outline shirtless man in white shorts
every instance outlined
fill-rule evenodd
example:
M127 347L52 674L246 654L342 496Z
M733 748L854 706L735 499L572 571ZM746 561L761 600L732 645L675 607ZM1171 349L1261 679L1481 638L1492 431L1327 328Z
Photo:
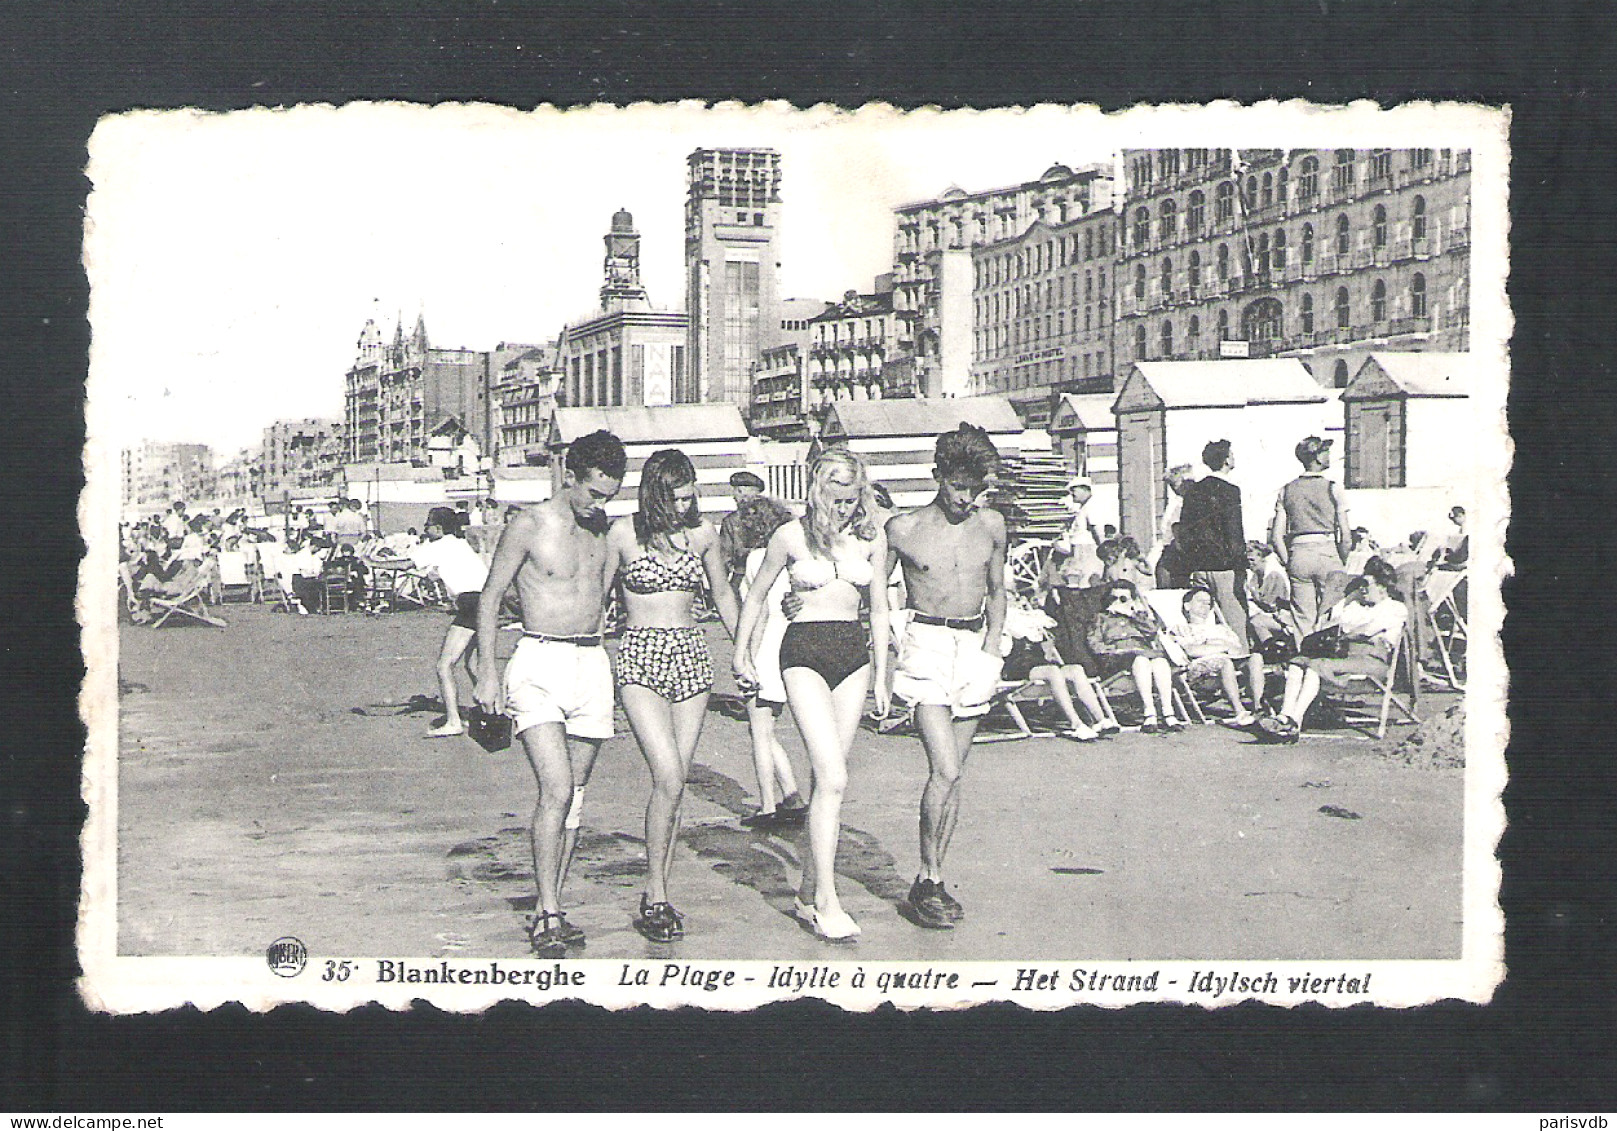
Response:
M908 899L916 921L929 928L950 929L963 917L963 909L943 885L942 867L959 811L959 784L971 742L994 693L1003 661L998 648L1007 608L1005 585L1007 538L1004 517L983 503L999 471L999 457L985 430L965 424L937 439L933 474L939 485L937 496L923 508L893 516L886 525L890 573L894 559L902 566L909 613L900 645L892 693L916 704L915 715L930 766L920 805L920 872Z
M601 743L613 735L614 687L602 637L604 562L609 524L604 508L620 488L627 464L622 444L612 433L598 431L574 441L567 453L562 487L550 500L521 512L504 528L478 608L476 701L487 712L510 714L538 782L538 798L530 827L538 901L529 941L538 958L564 958L570 946L583 946L584 936L561 912L560 892L577 838L584 791ZM499 604L514 579L523 613L523 637L507 665L502 687L495 652Z

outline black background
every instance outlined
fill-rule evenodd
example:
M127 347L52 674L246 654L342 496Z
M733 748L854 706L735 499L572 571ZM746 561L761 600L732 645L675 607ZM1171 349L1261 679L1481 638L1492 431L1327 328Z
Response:
M450 5L330 3L288 19L249 5L9 5L0 17L0 143L8 184L0 209L0 383L10 420L1 440L6 507L0 621L4 628L4 930L0 1110L49 1112L269 1109L1222 1109L1500 1109L1572 1114L1616 1107L1613 817L1609 600L1597 586L1611 555L1611 328L1613 18L1606 2L1071 3L969 6L696 3L677 6L484 3ZM504 1006L478 1017L366 1010L337 1018L296 1006L257 1016L239 1008L117 1019L88 1015L73 994L80 742L73 701L81 671L72 614L88 288L80 264L86 141L99 114L140 107L230 108L379 98L569 104L682 98L968 106L1087 101L1112 109L1148 102L1304 97L1318 101L1456 99L1512 104L1513 507L1506 649L1512 667L1509 829L1501 850L1509 977L1489 1007L1441 1004L1416 1011L1159 1007L1038 1014L1001 1006L954 1014L848 1016L810 1002L734 1016Z

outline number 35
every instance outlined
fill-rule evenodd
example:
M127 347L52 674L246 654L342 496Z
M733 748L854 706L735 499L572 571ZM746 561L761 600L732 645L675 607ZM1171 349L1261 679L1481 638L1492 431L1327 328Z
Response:
M329 982L333 981L340 982L345 982L353 971L354 963L346 960L339 962L335 960L327 960L322 980Z

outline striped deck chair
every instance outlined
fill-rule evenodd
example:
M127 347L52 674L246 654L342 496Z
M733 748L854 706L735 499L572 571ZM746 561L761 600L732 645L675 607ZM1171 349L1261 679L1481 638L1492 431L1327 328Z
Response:
M222 629L228 627L225 621L211 615L207 610L204 597L218 576L218 562L211 557L203 564L193 585L185 594L174 598L152 597L149 603L157 614L150 625L157 629L172 617L187 618Z

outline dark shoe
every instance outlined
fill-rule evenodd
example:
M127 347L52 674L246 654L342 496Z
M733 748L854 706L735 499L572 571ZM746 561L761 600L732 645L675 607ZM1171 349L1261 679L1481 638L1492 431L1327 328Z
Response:
M568 946L581 948L586 945L586 934L584 930L567 920L564 913L558 913L556 917L559 921L558 932Z
M916 918L922 926L932 929L951 929L956 925L945 901L946 895L939 884L917 877L909 893L908 902Z
M1297 732L1294 723L1286 717L1277 715L1269 715L1259 719L1257 723L1257 732L1260 742L1271 744L1289 744L1297 741Z
M945 884L940 881L934 885L938 900L942 905L948 918L953 922L959 923L964 917L964 910L961 904L948 892Z
M767 812L759 812L743 818L738 822L743 828L766 829L773 827L779 823L779 809Z
M536 957L544 959L554 959L566 957L568 944L562 934L562 926L566 924L564 917L558 913L539 912L535 916L529 936L530 945Z
M683 917L667 902L651 903L648 896L643 893L640 905L640 916L633 921L634 928L651 942L671 942L683 937Z
M1165 732L1163 726L1156 719L1151 719L1144 722L1140 728L1140 733L1153 735Z
M775 812L774 827L798 827L805 823L808 813L808 804L788 805L783 803Z

